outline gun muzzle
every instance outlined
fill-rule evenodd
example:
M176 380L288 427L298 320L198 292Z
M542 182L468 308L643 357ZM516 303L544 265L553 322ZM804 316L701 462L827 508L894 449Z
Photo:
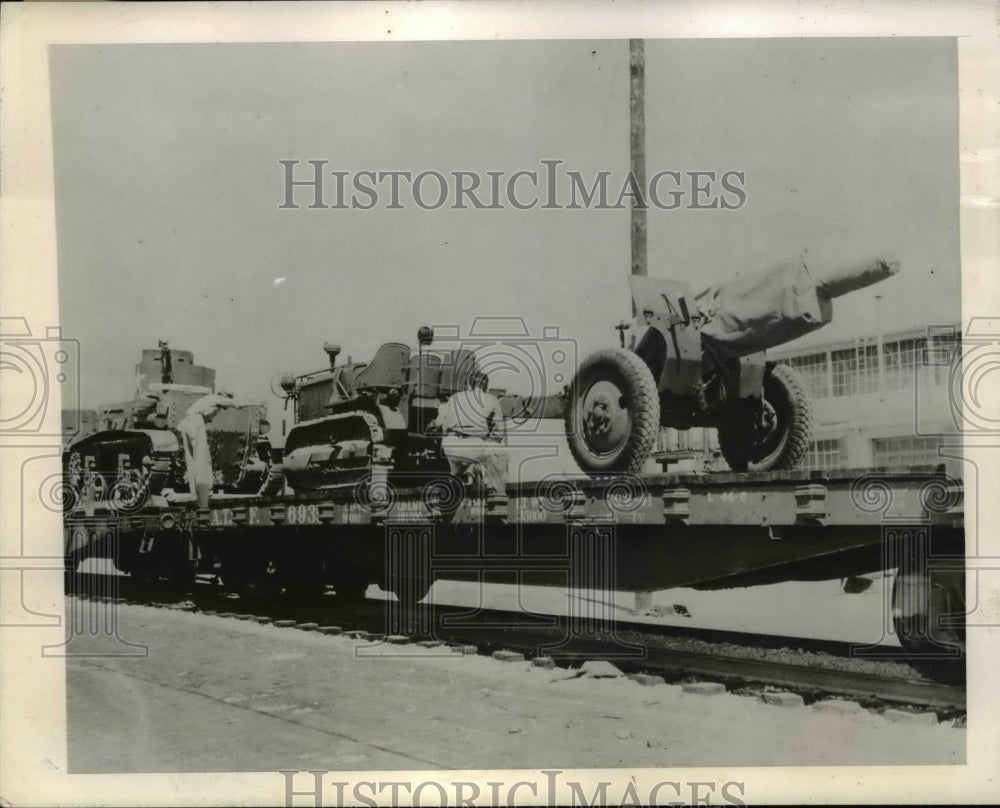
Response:
M814 278L818 294L828 299L833 299L854 291L867 287L897 274L900 268L900 262L893 260L877 259L867 263L815 274Z

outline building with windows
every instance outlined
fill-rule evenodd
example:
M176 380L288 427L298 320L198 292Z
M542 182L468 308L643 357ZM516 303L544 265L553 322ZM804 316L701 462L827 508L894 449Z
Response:
M814 437L804 466L811 469L914 466L944 464L951 474L961 475L961 441L958 432L958 396L951 393L958 383L960 332L957 324L879 335L859 336L850 341L797 349L790 345L768 352L768 358L786 362L801 374L813 397L815 422ZM700 455L709 470L725 469L714 430L695 429L684 432L666 428L660 436L659 450L669 455Z

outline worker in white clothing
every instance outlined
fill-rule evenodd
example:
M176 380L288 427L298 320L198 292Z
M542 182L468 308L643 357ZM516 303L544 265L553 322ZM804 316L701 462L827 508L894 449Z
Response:
M449 462L452 474L460 477L476 466L481 471L484 482L494 493L505 494L508 457L503 445L506 439L504 417L498 399L487 391L489 379L485 373L471 372L467 378L467 389L453 394L445 403L441 404L435 424L443 432L442 449Z
M208 507L210 494L214 483L214 477L207 433L207 426L221 409L241 406L231 395L224 393L212 393L197 399L188 409L177 427L182 437L188 479L191 493L196 496L199 507Z

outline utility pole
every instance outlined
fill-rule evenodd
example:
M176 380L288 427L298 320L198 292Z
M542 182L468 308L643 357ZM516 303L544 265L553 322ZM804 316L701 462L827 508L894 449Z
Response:
M631 275L647 276L647 240L646 201L644 197L646 190L645 129L645 60L643 39L629 39L630 86L629 98L630 112L630 171L643 197L641 202L633 198L631 209Z
M880 396L885 393L885 374L884 351L884 343L881 323L882 319L881 314L881 309L882 295L875 295L875 315L876 337L877 362L878 374L878 388Z
M630 84L629 89L630 133L630 171L641 199L632 198L630 235L631 249L631 275L647 276L647 243L646 194L645 123L645 60L643 39L629 39ZM639 614L652 613L653 607L652 591L634 592L634 611ZM633 319L637 314L634 299L632 306Z

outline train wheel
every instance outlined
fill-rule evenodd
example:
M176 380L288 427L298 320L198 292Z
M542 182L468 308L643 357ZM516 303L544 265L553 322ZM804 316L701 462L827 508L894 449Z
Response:
M166 577L168 582L171 587L185 592L193 592L196 582L197 566L197 562L184 557L175 559L169 566Z
M157 570L155 560L150 553L137 553L129 572L130 576L135 580L139 587L145 589L151 587L158 579Z
M282 594L283 589L279 567L272 561L268 559L259 564L243 581L237 591L242 598L250 601L263 602L272 600Z
M322 557L302 551L282 554L278 562L279 576L286 599L309 604L320 599L325 595L327 575L325 562Z
M582 470L591 473L639 472L653 449L660 426L660 403L655 382L648 366L637 354L621 349L608 349L595 352L582 363L573 381L565 414L565 423L567 438L572 455Z
M366 600L366 594L368 587L368 583L347 582L342 583L335 583L334 586L336 596L339 602L350 603L357 603Z
M64 569L63 573L64 589L64 594L76 594L77 585L76 572L79 565L79 559L77 555L71 553L64 556Z
M897 573L894 580L892 594L892 614L894 630L901 645L910 655L907 662L919 672L931 679L952 684L964 684L966 676L965 639L965 614L964 573L960 570L933 570L929 572Z
M431 590L432 582L425 578L409 577L394 580L388 589L396 596L398 604L389 608L389 633L406 635L412 637L431 635L430 613L429 604L421 603Z
M390 589L404 608L414 608L427 596L432 586L432 581L419 578L404 578L395 580Z
M228 553L222 558L221 575L224 587L247 601L265 601L273 598L281 593L278 568L269 558L238 553Z

